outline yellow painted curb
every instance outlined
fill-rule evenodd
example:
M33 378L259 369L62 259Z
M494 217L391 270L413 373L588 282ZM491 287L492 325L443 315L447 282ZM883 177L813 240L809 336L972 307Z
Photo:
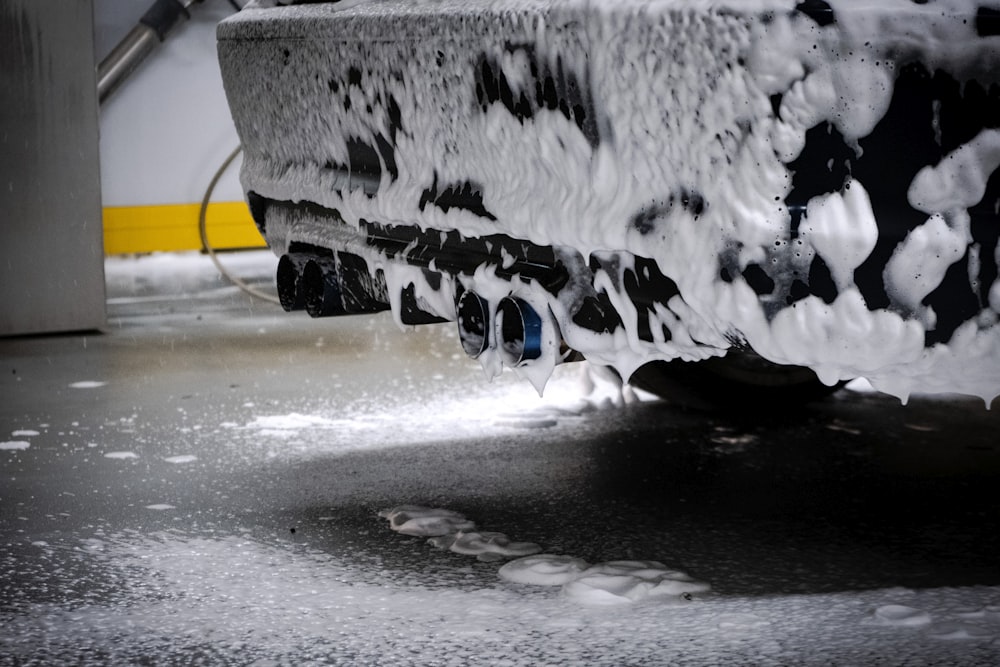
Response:
M199 204L171 204L167 205L108 207L103 208L104 245L105 255L144 253L160 251L200 250L202 246L198 228ZM264 247L265 243L255 226L244 202L218 202L209 204L206 213L206 227L208 239L214 249Z

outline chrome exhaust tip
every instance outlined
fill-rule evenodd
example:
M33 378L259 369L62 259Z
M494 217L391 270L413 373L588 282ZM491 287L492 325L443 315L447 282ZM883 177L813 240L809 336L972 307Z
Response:
M306 262L300 279L301 289L305 310L312 318L323 317L345 314L338 277L336 263L332 258L313 258Z
M456 316L461 344L467 355L475 360L489 347L489 303L473 291L464 291L458 301L456 307Z
M284 254L279 260L276 273L276 283L278 296L280 304L286 312L301 310L306 306L301 284L301 278L303 269L308 260L307 256L300 254Z
M495 323L497 340L503 362L506 366L515 367L540 357L542 352L542 319L532 306L522 299L508 296L500 300L496 312Z

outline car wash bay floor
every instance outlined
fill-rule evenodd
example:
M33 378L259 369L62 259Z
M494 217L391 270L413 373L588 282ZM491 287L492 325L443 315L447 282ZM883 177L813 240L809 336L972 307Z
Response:
M649 400L636 401L581 365L559 367L543 399L511 373L488 384L446 324L403 333L388 316L313 321L244 295L220 281L202 256L166 256L108 261L109 327L102 333L0 339L0 665L112 664L575 665L1000 664L1000 415L974 400L914 398L908 406L872 392L847 391L809 408L743 417ZM655 560L709 584L712 590L687 597L654 597L615 606L584 604L556 587L511 583L498 577L499 562L483 562L392 531L378 511L406 504L452 509L486 529L588 561ZM222 258L255 281L266 284L274 261L255 253Z

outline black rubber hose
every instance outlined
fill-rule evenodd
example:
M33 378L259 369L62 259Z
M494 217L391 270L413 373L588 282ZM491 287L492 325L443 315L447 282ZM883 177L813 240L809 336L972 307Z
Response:
M189 18L190 16L185 6L177 0L156 0L138 22L154 30L162 43L168 33L178 22L182 18Z
M198 227L203 249L209 256L211 260L221 274L234 285L252 296L271 303L280 304L280 300L276 296L265 293L251 286L244 281L230 273L222 264L216 254L214 247L210 244L207 233L207 211L212 195L217 184L228 167L238 157L242 150L242 146L237 146L227 157L215 173L209 183L204 194L199 210L198 221Z

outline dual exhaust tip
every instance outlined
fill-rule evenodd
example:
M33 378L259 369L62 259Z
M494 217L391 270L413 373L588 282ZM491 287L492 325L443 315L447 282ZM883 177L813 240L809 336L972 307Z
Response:
M279 300L285 311L304 310L313 318L360 313L375 313L389 308L387 290L381 269L371 273L363 257L344 252L325 254L305 252L294 252L283 255L279 260L276 277Z
M471 291L466 291L459 298L456 311L461 344L467 355L475 359L495 345L499 351L503 363L511 368L540 357L542 352L542 319L532 306L518 297L508 296L500 299L494 311L486 299Z
M344 314L343 301L334 258L318 257L302 254L285 254L279 260L276 277L278 296L282 308L287 312L304 309L312 317L324 317Z

